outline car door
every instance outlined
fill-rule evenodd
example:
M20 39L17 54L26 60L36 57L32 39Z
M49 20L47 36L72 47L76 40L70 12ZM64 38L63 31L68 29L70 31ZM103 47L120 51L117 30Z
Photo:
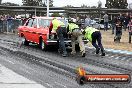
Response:
M33 19L29 19L24 27L24 38L25 36L26 40L31 41L32 39L31 32L31 28L33 21Z
M39 19L34 19L33 22L32 29L31 27L32 31L32 41L35 43L39 43L39 34L38 30L39 26L38 25L38 21L37 20Z
M49 30L48 25L49 27L49 21L46 19L38 19L39 29L38 27L37 31L39 34L40 37L41 35L43 39L46 43L48 38L49 40Z

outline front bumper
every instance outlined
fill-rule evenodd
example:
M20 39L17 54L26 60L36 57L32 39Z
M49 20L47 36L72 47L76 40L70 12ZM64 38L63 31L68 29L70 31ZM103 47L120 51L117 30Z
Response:
M47 40L47 45L57 45L59 41L55 40ZM65 44L67 45L71 45L71 40L64 40Z
M54 40L47 40L47 45L58 45L58 42L60 41ZM71 40L64 40L64 41L66 45L67 46L71 46ZM84 44L86 44L90 41L87 40L83 40Z

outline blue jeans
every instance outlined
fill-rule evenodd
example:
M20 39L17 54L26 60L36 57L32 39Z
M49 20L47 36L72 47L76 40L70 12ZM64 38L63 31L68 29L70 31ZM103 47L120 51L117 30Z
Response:
M104 31L107 31L108 29L108 22L104 22Z
M132 32L129 32L129 43L131 43Z
M64 53L62 54L67 54L67 53L64 41L64 35L66 35L66 28L65 27L61 27L57 29L57 34L59 41L59 49Z
M101 38L102 40L101 33L98 31L97 31L93 33L92 36L92 44L96 49L100 48L103 53L104 51L104 49L102 45ZM98 46L96 43L96 40L98 42Z
M114 34L116 24L114 22L112 25L112 34Z
M0 32L2 32L3 28L3 23L0 19Z

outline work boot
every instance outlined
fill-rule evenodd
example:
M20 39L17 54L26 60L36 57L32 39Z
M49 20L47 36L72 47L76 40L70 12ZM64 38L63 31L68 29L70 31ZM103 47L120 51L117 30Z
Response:
M99 54L100 48L97 48L96 50L96 54Z
M101 56L105 56L105 53L102 53Z
M82 53L82 57L85 57L86 53Z
M105 50L103 49L101 49L101 54L102 52L101 56L105 56Z

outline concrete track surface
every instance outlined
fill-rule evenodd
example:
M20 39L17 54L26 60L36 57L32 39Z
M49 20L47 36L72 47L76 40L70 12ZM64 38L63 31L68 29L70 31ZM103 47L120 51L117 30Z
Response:
M76 77L75 69L80 65L84 67L88 73L97 74L125 74L123 73L130 74L132 77L132 55L114 53L110 52L105 52L107 53L105 57L102 57L98 55L95 55L94 49L92 49L86 48L86 57L84 58L81 57L79 51L75 56L71 56L70 53L70 49L68 49L69 56L68 57L64 57L60 56L53 46L50 50L46 51L42 51L42 50L38 48L38 46L34 44L30 44L30 46L25 46L19 47L19 43L21 42L21 38L20 38L15 35L7 35L1 34L0 37L0 64L1 64L8 68L12 70L16 73L25 77L30 80L34 81L37 83L42 85L47 88L132 88L132 81L128 84L117 84L113 83L105 84L87 84L82 86L78 85L75 79Z

